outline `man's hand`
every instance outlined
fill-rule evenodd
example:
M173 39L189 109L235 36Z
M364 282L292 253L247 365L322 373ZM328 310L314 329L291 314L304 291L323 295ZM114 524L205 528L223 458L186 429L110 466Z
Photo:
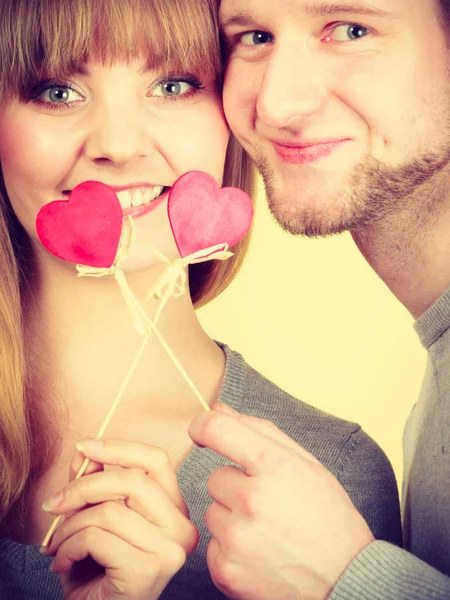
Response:
M208 489L214 502L206 513L206 523L212 535L207 554L208 565L214 582L221 591L230 598L238 600L323 600L328 597L337 581L348 565L374 538L369 528L338 481L311 455L299 446L270 422L238 414L222 404L217 404L211 413L199 415L190 425L190 434L195 443L213 450L242 466L244 471L230 466L218 468L209 478Z

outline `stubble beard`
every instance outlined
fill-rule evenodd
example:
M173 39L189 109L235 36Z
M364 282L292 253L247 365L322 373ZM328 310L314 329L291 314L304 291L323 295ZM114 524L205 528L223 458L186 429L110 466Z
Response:
M337 192L336 196L329 201L328 207L322 203L320 207L313 203L302 205L301 179L298 184L298 190L292 188L286 197L280 197L284 193L276 187L272 170L267 160L261 155L256 158L256 165L264 181L270 211L282 228L291 234L312 237L327 236L357 229L371 224L392 214L401 212L412 202L421 202L425 211L429 213L433 211L433 206L443 200L441 185L434 186L432 180L450 164L450 141L435 152L422 155L399 167L389 167L372 158L356 166L345 189Z

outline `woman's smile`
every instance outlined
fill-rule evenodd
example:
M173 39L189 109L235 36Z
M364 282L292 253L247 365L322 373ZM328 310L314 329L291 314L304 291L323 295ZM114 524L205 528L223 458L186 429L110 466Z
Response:
M175 250L173 238L166 213L154 209L162 205L173 182L188 171L201 170L212 175L221 183L229 135L215 83L206 74L185 72L166 75L158 67L149 69L143 56L130 62L116 61L113 65L90 61L64 81L47 80L35 86L27 98L11 100L0 114L0 156L6 188L14 211L35 244L39 244L35 230L36 215L42 206L55 199L68 196L77 183L92 180L110 185L116 192L124 215L136 219L136 238L123 265L127 273L144 271L158 264L153 247L172 256ZM194 76L201 84L193 85ZM214 144L209 140L214 130Z

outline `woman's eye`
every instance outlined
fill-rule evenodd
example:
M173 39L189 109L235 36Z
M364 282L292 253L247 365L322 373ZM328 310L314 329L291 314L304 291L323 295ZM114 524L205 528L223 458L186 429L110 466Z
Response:
M189 93L195 86L191 83L184 81L171 80L160 83L156 86L152 93L153 96L172 97L182 96Z
M261 45L273 42L274 38L270 33L262 31L251 31L253 32L248 32L241 35L239 39L242 44L246 46L252 46Z
M331 32L326 38L332 41L345 42L356 40L360 39L366 36L370 33L370 29L361 25L357 24L342 24L333 28Z
M82 99L81 95L77 92L68 86L62 85L51 85L53 86L48 86L40 91L35 97L44 102L52 104L65 104L77 101Z

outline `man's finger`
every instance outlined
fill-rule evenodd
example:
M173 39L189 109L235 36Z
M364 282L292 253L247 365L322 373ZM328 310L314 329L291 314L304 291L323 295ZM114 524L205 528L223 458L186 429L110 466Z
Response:
M197 416L189 427L189 433L193 441L200 446L208 447L243 467L248 475L271 472L278 472L283 465L292 461L292 454L301 455L310 460L316 460L299 447L292 447L293 441L289 446L285 443L285 436L280 432L271 436L267 436L267 425L258 424L258 419L249 421L216 411L212 411Z
M222 412L234 416L257 431L283 444L302 455L305 458L313 461L314 462L318 462L316 458L299 445L270 421L265 419L245 415L236 411L223 403L215 403L211 409L215 412Z
M232 513L227 508L215 502L209 506L205 516L205 523L213 538L215 538L219 544L223 537L223 533L229 525Z
M211 498L225 507L231 510L237 510L243 513L247 513L246 499L245 491L248 490L251 479L241 470L236 467L230 466L224 466L217 469L211 474L208 480L208 492Z

